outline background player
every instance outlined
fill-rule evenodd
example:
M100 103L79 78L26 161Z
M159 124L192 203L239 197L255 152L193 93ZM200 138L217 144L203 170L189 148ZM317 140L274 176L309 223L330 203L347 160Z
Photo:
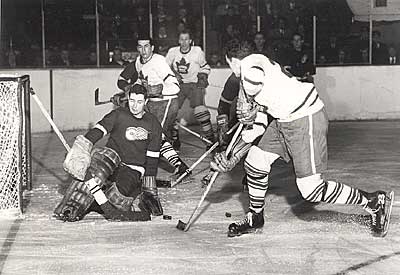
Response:
M185 30L179 34L179 46L170 48L166 56L167 62L175 73L180 83L181 90L179 94L179 109L182 106L186 98L190 100L190 107L194 108L194 116L200 124L204 136L211 141L214 142L215 139L210 119L210 111L206 108L204 99L205 93L205 89L208 85L208 76L210 73L210 67L205 58L205 54L199 46L192 46L192 39L189 30ZM173 137L174 148L178 150L180 146L178 131L178 127L176 125Z

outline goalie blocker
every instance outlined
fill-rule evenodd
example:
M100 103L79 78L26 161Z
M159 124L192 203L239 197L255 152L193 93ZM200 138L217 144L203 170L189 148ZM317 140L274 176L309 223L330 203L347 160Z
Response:
M92 151L90 164L86 172L84 181L74 180L68 188L64 197L54 211L56 218L66 221L73 222L83 219L85 215L92 211L95 211L103 215L107 220L130 221L145 221L150 220L150 214L146 211L137 211L133 205L134 198L123 195L118 188L116 183L108 180L117 168L121 161L117 153L109 148L105 147L103 148L96 148ZM138 191L140 189L140 172L132 179L135 179ZM71 157L67 156L66 160L79 159L77 156ZM75 152L74 147L75 143L68 155ZM67 163L71 168L76 166ZM79 139L85 139L82 135Z

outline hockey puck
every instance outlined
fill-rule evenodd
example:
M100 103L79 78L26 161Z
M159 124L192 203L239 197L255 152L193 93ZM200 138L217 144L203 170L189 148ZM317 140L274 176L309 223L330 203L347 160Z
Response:
M172 218L172 216L168 215L163 215L163 219L166 220L171 220Z
M231 217L231 213L227 212L225 214L226 217Z

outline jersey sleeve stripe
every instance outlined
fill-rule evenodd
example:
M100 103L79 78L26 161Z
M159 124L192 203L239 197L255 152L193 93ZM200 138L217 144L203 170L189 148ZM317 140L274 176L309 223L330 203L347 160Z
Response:
M160 152L150 151L149 150L146 152L146 156L149 157L155 158L159 158L160 154Z
M108 132L107 131L102 125L98 124L97 124L93 127L95 128L101 131L102 131L104 136L107 135Z
M207 62L205 63L204 64L199 67L202 68L209 65L208 64Z
M169 74L163 79L164 83L168 77L175 77L175 75Z

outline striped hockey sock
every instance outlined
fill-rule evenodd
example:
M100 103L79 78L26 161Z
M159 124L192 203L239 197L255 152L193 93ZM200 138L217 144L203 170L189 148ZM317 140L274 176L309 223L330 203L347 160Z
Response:
M169 142L164 140L162 143L160 151L160 153L172 166L176 167L176 168L180 166L181 162L181 161L177 153Z
M214 134L210 118L210 113L208 109L204 106L202 105L203 106L198 106L194 108L194 115L197 120L198 120L201 126L202 131L207 139L214 141Z

